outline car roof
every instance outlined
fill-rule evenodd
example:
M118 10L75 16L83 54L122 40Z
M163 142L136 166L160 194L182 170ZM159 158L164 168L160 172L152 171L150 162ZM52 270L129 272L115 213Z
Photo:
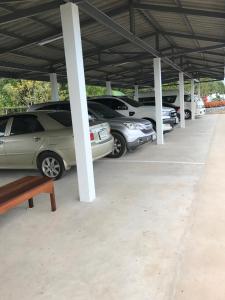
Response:
M56 112L54 113L62 112L69 113L68 111L64 110L43 110L39 111L35 111L25 112L16 113L12 113L5 115L0 116L1 119L6 118L8 118L18 116L37 115L35 116L37 116L41 114L53 113Z
M33 104L29 106L32 107L36 107L48 105L60 104L63 103L61 104L65 103L69 103L71 102L67 100L63 101L62 100L58 101L51 101L39 103Z

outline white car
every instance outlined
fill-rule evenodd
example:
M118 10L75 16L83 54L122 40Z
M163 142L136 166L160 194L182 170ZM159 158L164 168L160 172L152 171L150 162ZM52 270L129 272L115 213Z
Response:
M173 105L177 108L179 109L180 107L179 92L178 90L171 90L167 91L163 91L162 97L163 105ZM201 98L199 98L196 94L194 98L195 102L195 116L200 116L204 115L206 111L205 108L204 103ZM184 97L185 118L186 119L191 119L191 97L190 93L186 93L185 92ZM155 100L155 96L154 92L146 92L148 93L143 93L139 94L139 100L141 103L148 102L154 102Z
M155 106L144 106L137 102L125 96L120 97L106 96L99 97L93 97L88 100L92 101L106 105L112 109L117 111L123 115L129 117L133 117L137 118L146 119L152 122L154 130L156 127L156 113ZM178 122L177 120L176 113L175 109L163 107L163 115L162 119L163 125L163 132L167 132L172 130L174 125Z

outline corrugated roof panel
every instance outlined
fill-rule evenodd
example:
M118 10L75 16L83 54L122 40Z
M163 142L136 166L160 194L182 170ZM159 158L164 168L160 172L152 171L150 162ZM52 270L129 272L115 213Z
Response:
M81 11L80 16L82 26L83 50L88 78L92 82L103 82L106 75L110 75L114 81L118 78L126 84L133 82L135 79L145 82L141 77L148 77L153 72L152 65L152 56L136 45L126 41L124 37L100 24ZM40 68L46 65L50 67L58 66L58 76L65 79L65 73L63 43L62 39L54 41L44 46L38 44L42 39L47 38L59 33L61 26L60 13L59 8L48 10L36 15L13 22L5 23L0 26L0 32L4 30L18 37L17 39L0 34L0 61L4 60L8 62L20 64L27 66ZM145 37L145 41L154 48L156 46L155 31L167 31L191 35L193 30L194 34L207 38L197 42L193 39L160 34L159 41L160 49L169 49L165 53L171 56L173 47L175 53L181 53L183 48L195 49L199 47L208 47L219 44L206 40L214 37L224 39L225 33L224 19L190 15L186 16L179 13L163 12L146 9L147 17L143 15L143 11L135 10L136 34L141 37ZM126 29L130 29L128 0L111 0L107 1L97 0L90 0L91 3L112 17L112 19ZM211 68L214 62L223 62L224 56L224 49L211 49L205 53L184 53L183 62L189 61L197 67L200 63ZM211 10L220 12L225 10L225 0L197 0L181 0L181 6L194 9ZM56 0L35 0L18 2L7 4L8 12L0 7L0 15L10 14L10 11L31 8L48 3L54 4ZM140 3L175 6L176 2L172 0L144 0ZM163 74L163 78L171 78L178 73L163 63L161 68L168 73ZM20 47L12 53L6 54L1 54L5 48L14 49ZM32 78L47 78L49 77L32 72ZM31 76L29 72L23 71L21 76ZM0 66L0 72L5 73L6 69ZM220 77L223 70L216 68ZM177 57L175 61L179 64L181 58ZM92 71L89 66L97 66ZM13 67L11 73L17 74Z

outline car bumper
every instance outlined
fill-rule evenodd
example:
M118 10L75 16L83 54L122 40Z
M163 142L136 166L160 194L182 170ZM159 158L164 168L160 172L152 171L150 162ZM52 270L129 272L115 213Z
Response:
M163 119L163 131L164 133L169 132L173 130L174 122L174 120L170 118L166 118L168 119Z
M93 161L94 161L101 158L106 156L111 153L113 149L114 141L113 137L112 136L109 140L104 142L105 143L100 143L96 145L92 145L92 155Z
M196 116L200 116L205 115L206 111L206 109L204 108L198 109L200 108L196 108L195 116L196 114Z
M146 143L154 141L156 138L156 134L154 130L151 134L140 137L135 140L131 142L127 142L127 149L129 150L133 150L142 145Z
M93 161L94 161L108 155L108 154L112 152L114 141L113 137L110 138L110 139L101 143L95 145L91 145L92 153L92 157ZM55 152L62 157L64 162L65 168L67 170L71 168L69 167L76 165L76 161L74 149L73 144L72 147L68 149L64 149L59 151L53 151Z
M178 118L177 117L173 117L173 118L164 119L163 122L163 124L169 124L173 126L178 123Z

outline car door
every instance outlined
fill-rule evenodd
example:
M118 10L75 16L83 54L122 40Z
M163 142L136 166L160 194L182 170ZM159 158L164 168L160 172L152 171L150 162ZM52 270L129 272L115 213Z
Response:
M0 168L4 168L8 166L5 150L5 142L6 136L5 138L8 121L8 118L4 118L6 117L0 119Z
M14 116L11 120L11 126L9 134L5 141L5 152L8 160L9 168L32 168L35 155L41 146L44 138L43 135L44 128L42 126L35 115L21 115L19 116Z

